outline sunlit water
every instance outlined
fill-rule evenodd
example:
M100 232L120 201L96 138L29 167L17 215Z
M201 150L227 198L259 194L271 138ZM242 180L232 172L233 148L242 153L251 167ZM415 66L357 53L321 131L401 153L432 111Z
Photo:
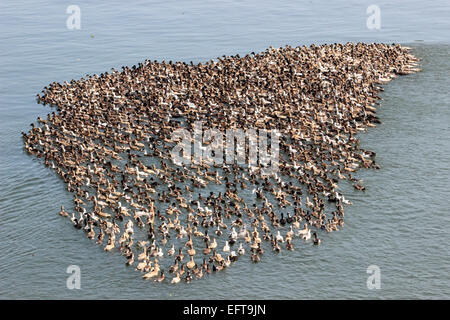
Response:
M83 2L54 0L26 4L19 1L1 1L0 7L0 298L74 298L161 299L176 298L220 299L235 298L254 299L359 298L450 298L450 253L448 248L450 228L449 191L450 141L449 56L450 6L447 1L334 1L329 4L319 1L214 1L160 1L149 4L145 1L110 1L103 5ZM36 104L35 95L50 82L68 80L149 59L166 60L203 61L225 54L256 52L275 46L348 41L397 42L413 47L413 53L421 59L423 72L399 78L385 86L378 114L383 124L361 135L363 147L376 151L381 170L362 170L357 176L364 179L367 191L362 193L345 184L339 186L354 205L346 208L345 226L342 231L322 235L323 245L319 247L298 243L294 252L282 252L278 255L266 254L262 262L256 265L245 259L225 271L187 285L156 284L141 279L140 274L125 267L124 259L119 253L107 254L57 214L62 203L70 207L72 198L61 179L39 160L24 153L20 131L29 131L29 124L50 112L49 108ZM369 30L366 26L366 7L375 3L381 8L381 30ZM81 267L81 290L66 289L66 268L73 264ZM72 3L81 7L81 30L68 30L66 9ZM367 290L368 265L378 265L381 270L381 290Z

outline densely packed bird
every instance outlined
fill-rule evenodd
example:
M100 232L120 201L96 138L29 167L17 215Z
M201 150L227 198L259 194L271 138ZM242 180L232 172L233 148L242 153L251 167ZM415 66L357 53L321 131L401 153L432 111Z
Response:
M340 230L344 224L344 205L351 203L338 190L338 180L349 180L356 190L365 190L363 183L353 175L360 168L379 168L375 160L375 153L361 148L356 134L379 123L375 107L383 84L395 77L419 71L416 59L407 48L399 45L348 43L304 47L270 48L259 54L224 56L203 64L146 61L137 65L62 83L51 83L37 98L39 103L48 104L57 109L23 135L27 152L40 158L60 175L74 196L73 209L68 211L62 206L59 214L71 220L72 224L107 251L118 251L125 257L127 265L143 273L141 278L175 283L192 281L222 270L246 256L255 263L260 261L265 251L294 250L299 241L320 245L319 231L330 232ZM236 164L211 165L205 162L181 166L174 165L169 154L176 143L171 134L181 128L191 130L195 121L202 121L205 126L223 131L235 128L276 129L280 134L279 172L271 176L261 176L261 164L251 168Z

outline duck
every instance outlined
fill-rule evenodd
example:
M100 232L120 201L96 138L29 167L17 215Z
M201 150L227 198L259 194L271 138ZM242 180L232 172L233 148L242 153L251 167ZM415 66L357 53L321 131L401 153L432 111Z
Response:
M203 278L204 273L203 275L203 270L201 267L198 272L196 274L197 279L199 279Z
M213 241L209 246L209 248L213 250L217 248L217 243L215 238L214 237Z
M205 255L209 255L211 251L211 249L208 241L206 244L206 246L203 250L203 254Z
M69 216L69 212L68 214L64 209L64 207L62 204L61 209L59 213L60 216L64 217L68 217Z
M294 248L291 240L287 240L289 241L286 241L286 249L292 251L294 250Z
M87 234L87 237L90 239L94 239L95 237L95 231L93 227L91 225Z
M286 222L290 224L294 222L294 218L288 213L288 215L286 219Z
M252 239L248 230L246 233L246 237L245 235L244 240L246 243L250 243Z
M192 236L201 238L206 245L202 252L208 257L217 247L217 241L209 236L221 237L231 229L226 238L230 254L224 258L214 252L211 267L199 269L195 266L186 278L199 277L200 272L221 271L245 251L242 244L248 243L252 252L251 259L257 261L263 252L258 227L263 233L262 238L271 243L275 251L281 250L280 244L284 242L288 250L293 249L293 234L309 240L312 226L331 233L344 225L344 206L352 203L337 191L339 180L349 180L358 191L366 188L351 174L363 168L381 168L375 161L375 153L361 149L358 133L380 124L376 111L382 84L398 76L420 71L417 60L406 47L399 45L352 43L336 44L270 48L259 54L224 56L213 63L156 62L147 60L137 65L61 83L53 82L37 95L38 103L57 106L58 111L38 119L22 137L26 152L43 160L44 164L63 178L68 191L72 193L75 209L81 215L69 214L62 205L59 215L69 217L74 228L85 230L89 239L95 238L95 228L99 228L96 243L103 245L105 232L109 238L104 250L113 251L117 234L121 253L130 261L134 238L140 238L141 229L152 243L148 248L139 248L138 267L146 275L156 268L149 259L176 255L178 277L184 275L183 253L176 254L174 244L185 247L190 258L195 257L198 243L193 243ZM280 150L284 155L274 175L265 172L272 166L259 163L245 168L237 164L216 164L203 160L192 165L172 166L170 162L174 141L169 134L184 124L192 124L199 120L215 129L237 128L282 129L278 136ZM348 62L359 62L362 56L365 62L359 71L348 67ZM219 144L215 140L205 142L200 149L204 152ZM329 209L324 200L336 207L334 219L328 220ZM208 197L202 192L194 199L195 187L211 191ZM284 238L280 234L287 224L291 224ZM245 223L250 223L256 232L247 231ZM237 139L236 150L246 152ZM215 185L224 187L224 192L215 192ZM256 202L248 208L248 195ZM249 139L249 149L259 144ZM239 241L239 248L231 252L231 247ZM158 279L164 276L162 269L154 278ZM186 212L186 221L178 219ZM315 233L313 243L320 241ZM305 229L299 229L303 220Z
M83 225L82 224L82 219L79 219L75 218L74 213L72 213L71 221L72 221L73 226L77 229L81 229Z
M305 222L303 229L297 231L296 235L300 237L302 237L302 236L307 234L309 231L308 226Z
M259 255L255 254L252 254L251 257L251 261L255 263L260 262L261 258L260 259Z
M302 235L302 237L301 235L302 239L306 241L310 239L311 237L311 231L312 230L308 229L307 233Z
M189 269L193 269L195 266L195 262L193 256L190 256L190 261L186 263L186 267Z
M182 264L181 265L178 272L180 275L180 276L184 274L185 272L185 266L186 265Z
M164 270L161 270L160 273L159 277L156 279L154 280L157 282L163 282L165 279Z
M292 238L294 235L293 227L291 225L289 229L289 230L286 234L286 238Z
M180 274L178 273L176 273L176 275L173 279L172 277L171 284L178 284L181 280Z
M244 255L245 253L245 248L244 250L243 245L241 242L238 249L238 254L240 255Z
M225 245L223 248L223 252L229 252L230 250L229 242L227 241L226 240Z
M164 255L164 251L163 253L162 248L158 248L155 254L156 257L163 257Z
M148 258L143 261L142 261L136 266L136 270L141 271L141 272L145 270L147 267L151 266L151 262Z
M178 260L175 260L174 264L170 266L169 271L171 273L175 273L178 269L179 267Z
M185 280L186 283L190 283L192 280L192 276L190 272L188 271L186 275Z
M285 220L284 215L282 212L281 215L280 221L279 221L282 226L284 226L286 223L286 218Z
M154 277L158 276L160 270L158 265L155 265L150 272L146 273L142 276L142 278L147 280L148 279L154 278Z
M223 233L222 230L221 230L219 225L217 225L217 227L215 231L215 234L220 237Z
M111 237L108 241L108 244L104 247L104 251L110 251L115 248L115 245L113 240L112 239Z
M245 224L240 230L238 234L238 238L244 239L247 235L247 232Z
M146 243L146 244L144 244L142 248L143 250L143 252L138 255L138 260L140 261L145 259L146 257L147 259L147 249L146 245L147 244L149 243L147 241Z
M175 250L174 245L173 243L170 249L169 249L167 253L169 257L170 256L173 256L175 254Z
M133 264L134 262L134 255L132 251L127 257L127 260L126 265L129 266Z
M196 251L192 245L187 251L188 255L190 256L194 256L196 253Z
M236 241L238 236L238 235L235 229L233 228L235 227L233 227L230 234L229 239L233 241Z
M277 252L281 252L281 248L278 242L275 240L273 244L273 251Z
M179 248L179 252L177 256L176 255L176 260L180 261L181 263L184 258L184 253L183 255L182 250L183 249Z
M316 245L320 245L321 243L321 239L319 239L316 232L314 232L313 235L314 235L313 244Z

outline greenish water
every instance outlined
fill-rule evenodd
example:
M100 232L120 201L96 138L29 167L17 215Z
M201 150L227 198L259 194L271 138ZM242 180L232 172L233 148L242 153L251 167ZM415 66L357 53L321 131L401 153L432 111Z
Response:
M106 5L79 3L82 13L81 31L66 29L66 6L76 3L64 1L35 1L31 4L10 0L0 4L0 253L0 298L48 298L185 299L241 299L430 298L450 298L449 202L450 172L450 98L448 92L450 85L450 42L448 37L450 5L445 1L436 1L433 6L419 1L378 1L381 11L381 30L369 30L366 26L366 9L371 1L334 1L329 4L316 1L219 1L169 1L148 3L141 1L111 1ZM366 193L356 192L346 184L339 186L354 205L346 208L345 226L342 231L323 235L324 246L296 246L296 251L267 256L261 263L255 265L245 259L226 271L187 285L154 284L140 279L140 274L126 268L119 253L108 254L57 215L61 203L70 208L72 198L61 179L40 161L24 152L20 132L27 131L38 116L45 117L51 110L35 103L35 95L51 82L68 80L149 59L195 61L204 61L221 55L261 51L271 45L275 46L347 41L398 42L413 47L413 53L420 58L423 72L399 78L386 85L378 112L382 124L361 135L362 146L376 152L381 171L363 170L356 176L365 180ZM81 270L81 290L69 290L66 286L68 265L79 265ZM368 265L378 265L381 270L381 290L367 290Z

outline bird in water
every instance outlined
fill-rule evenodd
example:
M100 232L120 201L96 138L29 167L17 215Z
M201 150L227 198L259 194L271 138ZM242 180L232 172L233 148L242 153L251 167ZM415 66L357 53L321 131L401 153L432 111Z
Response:
M394 44L335 43L320 45L272 48L257 54L226 56L205 63L161 62L147 60L136 65L60 83L52 82L36 97L39 103L57 106L57 110L39 118L27 133L22 133L26 151L35 156L59 175L74 198L74 208L69 215L61 205L60 216L69 218L76 229L83 229L87 237L104 246L104 251L119 251L126 259L126 265L133 265L137 256L137 271L142 272L142 278L164 283L167 269L171 283L188 283L229 267L248 250L251 261L259 263L266 247L280 253L282 244L292 251L298 240L293 235L320 245L317 231L333 232L344 225L344 206L352 204L338 190L338 181L350 180L356 190L366 190L356 175L361 168L379 169L375 153L361 147L357 134L380 123L375 107L384 84L397 76L420 71L417 60L406 47ZM184 129L194 132L195 122L203 122L204 130L213 129L224 134L229 129L257 128L267 130L273 141L278 140L280 155L276 174L270 174L271 166L259 161L246 167L235 162L193 161L175 166L171 152L178 142L171 134ZM236 136L236 147L232 154L247 160L246 154L259 143L244 137L242 145ZM205 139L198 147L202 154L218 156L217 147L221 144L214 139ZM201 267L194 262L200 257L205 260ZM217 246L225 241L223 249Z

